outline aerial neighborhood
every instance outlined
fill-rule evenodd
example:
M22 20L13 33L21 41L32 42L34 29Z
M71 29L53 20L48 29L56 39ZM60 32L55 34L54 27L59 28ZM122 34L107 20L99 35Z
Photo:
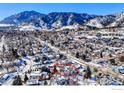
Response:
M29 85L27 86L34 85L39 85L43 86L45 85L49 86L54 85L124 85L124 28L121 24L121 19L119 19L120 15L124 17L124 13L112 16L109 15L100 17L93 15L73 13L50 13L47 15L43 14L33 11L27 11L20 13L4 19L4 20L0 21L1 25L0 26L0 85ZM95 21L99 18L101 18L99 22ZM106 18L112 19L110 20L103 20ZM111 20L115 20L114 22L110 22Z

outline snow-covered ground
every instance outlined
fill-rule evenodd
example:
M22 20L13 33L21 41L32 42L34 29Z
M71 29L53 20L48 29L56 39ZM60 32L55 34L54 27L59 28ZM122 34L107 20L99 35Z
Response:
M98 33L93 33L90 31L86 33L86 31L75 32L70 30L68 34L59 32L55 33L47 32L40 34L41 33L30 34L26 33L27 36L23 36L17 35L19 36L8 37L4 35L1 36L0 44L0 48L1 52L3 51L3 47L4 45L6 51L11 51L11 49L9 50L11 44L14 49L18 48L17 55L13 49L14 54L12 52L13 57L14 57L12 61L6 61L6 63L4 58L4 63L0 64L7 70L0 74L0 83L3 85L12 85L14 81L17 77L18 75L21 77L23 86L24 85L122 85L124 77L123 72L123 68L119 65L123 65L123 63L120 63L118 59L119 55L123 55L124 50L123 49L123 40L119 39L120 38L115 39L111 39L111 37L107 38L103 37L98 38L96 35ZM68 75L72 75L78 72L65 64L70 64L74 66L75 68L79 70L79 72L74 78ZM86 70L87 72L87 67L89 67L91 71L91 77L85 78ZM110 63L109 59L111 59L113 58L119 63L115 66ZM75 52L79 52L79 54L75 56ZM113 46L109 45L109 43L113 43ZM24 75L27 75L28 79L26 80L25 81L26 76ZM109 57L110 52L112 55L112 57ZM81 54L86 54L85 56L79 55ZM60 66L55 67L57 63ZM107 32L102 31L105 35ZM101 55L100 54L101 51L103 51ZM54 42L51 41L53 38ZM12 38L11 40L7 38ZM118 44L120 44L121 43L120 47ZM63 65L64 63L64 67L62 67ZM123 32L120 31L119 33ZM4 55L5 56L8 54ZM86 60L85 58L86 55ZM7 69L8 66L8 71Z

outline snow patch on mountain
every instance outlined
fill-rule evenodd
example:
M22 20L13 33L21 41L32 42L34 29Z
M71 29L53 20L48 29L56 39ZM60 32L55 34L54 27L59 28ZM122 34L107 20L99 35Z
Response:
M95 27L99 28L103 28L103 26L100 22L98 18L97 19L93 19L89 21L86 25Z
M18 26L19 30L22 31L33 31L37 30L40 31L42 29L39 27L37 27L33 25L29 24L30 25L26 24L28 25L22 25Z
M64 29L73 30L77 30L79 27L78 23L77 25L74 25L64 26L61 28L57 30L66 30Z
M6 27L15 26L13 24L0 24L0 27Z
M104 16L99 16L93 19L92 19L88 22L85 24L87 25L96 27L101 28L105 27L112 23L116 20L116 16L114 15L108 15Z
M124 26L124 13L119 13L121 14L117 14L116 19L114 22L109 25L110 26Z

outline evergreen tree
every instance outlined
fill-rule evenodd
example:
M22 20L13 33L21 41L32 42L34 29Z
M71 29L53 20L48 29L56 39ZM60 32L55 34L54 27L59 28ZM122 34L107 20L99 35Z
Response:
M54 41L52 40L50 41L51 45L54 45Z
M44 85L48 85L48 82L46 81L45 80Z
M115 59L111 59L109 60L112 65L116 65L116 63Z
M76 52L76 58L79 58L79 52Z
M100 53L100 57L103 58L103 52L101 51Z
M86 55L84 54L83 53L81 59L84 60L86 59Z
M24 82L26 83L28 79L29 79L27 75L25 74Z
M14 85L22 85L22 81L20 76L19 75L14 79L13 84Z
M91 78L91 74L92 74L89 66L88 66L85 73L84 78L89 79L87 78Z

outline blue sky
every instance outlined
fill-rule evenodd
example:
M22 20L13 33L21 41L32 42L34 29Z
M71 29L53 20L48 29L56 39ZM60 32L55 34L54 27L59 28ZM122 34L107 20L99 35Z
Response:
M0 4L0 20L2 20L2 19L11 15L14 14L24 11L28 11L33 10L37 11L41 13L45 13L46 14L52 12L70 12L85 13L91 14L104 15L109 14L116 13L124 11L124 4L120 4L118 3L114 4L108 3L110 4L104 3L99 3L101 4L97 3L98 4L94 3L89 4L85 3L72 3L74 4L70 3L65 3L67 4L61 3L47 3L49 4L43 3L33 3L35 4L31 3L23 4L24 3L18 4L14 3L16 4Z

